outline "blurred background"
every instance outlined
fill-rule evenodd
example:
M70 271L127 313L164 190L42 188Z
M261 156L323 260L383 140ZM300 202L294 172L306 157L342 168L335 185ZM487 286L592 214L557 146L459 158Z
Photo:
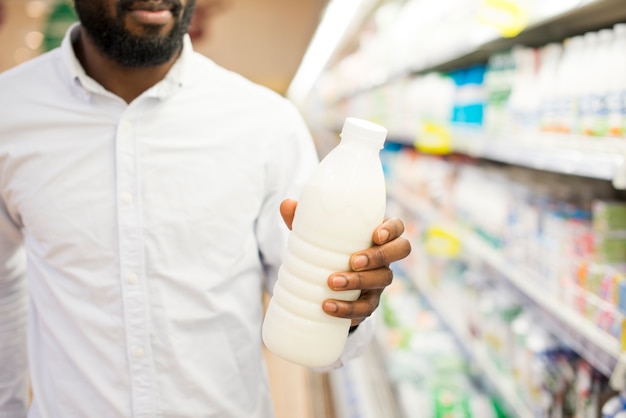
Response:
M285 93L315 30L326 2L325 0L197 0L196 13L190 33L198 50L211 57L220 64L281 93ZM75 20L71 1L41 0L0 0L0 70L4 70L33 57L57 45L64 33L68 23Z

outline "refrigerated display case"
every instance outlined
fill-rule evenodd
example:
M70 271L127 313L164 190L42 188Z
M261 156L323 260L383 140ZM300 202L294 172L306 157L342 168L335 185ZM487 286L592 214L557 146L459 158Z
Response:
M610 396L625 388L624 326L626 255L622 229L626 183L626 79L625 42L626 4L621 0L503 1L415 0L368 3L370 19L341 42L354 48L335 55L300 108L321 139L347 116L366 117L389 128L389 141L385 151L390 216L402 216L414 249L410 259L396 265L396 277L417 307L434 314L441 326L451 333L469 365L468 377L503 405L492 413L516 417L558 416L593 416ZM435 387L407 390L408 374L394 375L400 357L406 360L409 335L422 335L423 329L411 329L425 313L416 313L403 327L379 317L381 331L372 352L357 364L336 372L332 380L351 406L359 395L350 381L381 381L386 373L390 384L381 400L371 394L371 389L362 389L361 402L376 405L359 410L340 404L341 416L368 416L366 410L395 410L396 416L427 418L441 412L418 413L419 408L406 399L426 398L431 408L436 399ZM520 346L536 356L528 365L537 373L530 376L514 369ZM522 343L514 340L529 317L537 330ZM383 311L394 305L391 289L383 297ZM367 369L387 371L367 378ZM586 44L586 53L574 50ZM400 311L409 309L404 299ZM463 416L472 416L467 406Z

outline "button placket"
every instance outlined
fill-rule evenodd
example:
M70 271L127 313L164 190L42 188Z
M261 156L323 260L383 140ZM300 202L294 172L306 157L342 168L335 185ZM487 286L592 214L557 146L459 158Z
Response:
M147 295L144 281L140 280L140 275L143 270L143 263L140 207L137 203L138 187L137 156L133 125L129 120L122 120L118 127L116 142L119 239L122 296L124 304L124 317L126 329L126 339L132 391L133 416L154 415L154 385L149 346L149 317Z

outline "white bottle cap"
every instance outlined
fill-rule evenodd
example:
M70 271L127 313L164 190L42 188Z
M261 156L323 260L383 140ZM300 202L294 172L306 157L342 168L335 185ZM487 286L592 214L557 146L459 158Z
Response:
M387 129L380 125L361 119L352 117L348 117L345 121L342 130L341 137L349 136L366 139L375 143L382 149L387 133Z

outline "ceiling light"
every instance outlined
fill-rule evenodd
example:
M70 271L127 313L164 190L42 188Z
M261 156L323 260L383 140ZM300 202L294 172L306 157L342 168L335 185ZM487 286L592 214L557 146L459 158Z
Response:
M321 73L345 36L346 32L358 19L363 17L366 11L372 8L376 0L331 0L326 7L321 20L305 53L301 63L287 91L287 97L297 104L302 104Z

